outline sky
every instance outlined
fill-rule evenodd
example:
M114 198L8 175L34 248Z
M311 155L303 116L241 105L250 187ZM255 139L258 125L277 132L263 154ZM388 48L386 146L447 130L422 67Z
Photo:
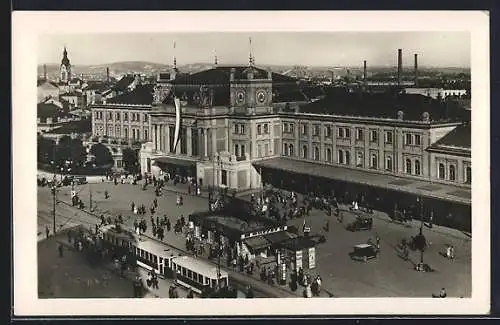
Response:
M362 66L364 59L369 66L394 66L397 62L397 48L403 49L403 64L413 66L414 53L419 54L419 66L448 67L458 67L469 68L471 55L470 34L466 32L331 32L232 33L195 33L89 34L57 34L40 36L38 47L38 60L39 64L60 63L64 45L68 50L68 55L73 65L93 65L127 61L143 61L167 64L172 64L174 52L179 66L192 63L212 63L216 52L220 64L247 64L249 55L251 37L251 47L256 65L293 65L316 66Z

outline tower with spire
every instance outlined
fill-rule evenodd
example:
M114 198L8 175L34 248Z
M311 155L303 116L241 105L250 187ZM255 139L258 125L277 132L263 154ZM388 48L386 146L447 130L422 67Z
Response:
M71 64L69 59L67 50L65 45L63 52L63 56L60 67L60 82L63 83L68 83L71 79Z

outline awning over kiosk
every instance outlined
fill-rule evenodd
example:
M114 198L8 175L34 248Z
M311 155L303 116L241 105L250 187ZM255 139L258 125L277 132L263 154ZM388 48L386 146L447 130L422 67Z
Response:
M244 242L248 247L249 248L254 251L259 250L261 250L270 246L270 242L265 238L262 236L256 236L244 240Z
M263 236L270 242L270 244L274 246L282 242L289 240L291 237L289 233L285 231L280 231L282 232L277 232Z
M309 248L315 247L316 243L311 239L306 237L297 237L295 238L291 238L288 240L281 242L277 244L278 247L293 251L297 251Z
M196 167L196 161L190 160L181 159L169 157L159 157L157 158L153 158L154 162L155 165L160 164L174 165L178 166L189 167Z

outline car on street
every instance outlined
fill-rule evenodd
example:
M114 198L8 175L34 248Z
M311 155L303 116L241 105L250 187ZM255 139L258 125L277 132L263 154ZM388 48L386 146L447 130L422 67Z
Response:
M86 177L84 176L65 176L62 182L63 187L64 186L71 185L72 183L75 185L82 185L87 183Z
M370 259L376 258L377 256L377 250L375 246L370 244L358 244L353 247L353 251L349 253L350 258L353 260L366 262Z
M359 216L358 216L355 221L352 222L347 225L346 228L349 231L356 231L371 230L373 225L373 220L371 217Z

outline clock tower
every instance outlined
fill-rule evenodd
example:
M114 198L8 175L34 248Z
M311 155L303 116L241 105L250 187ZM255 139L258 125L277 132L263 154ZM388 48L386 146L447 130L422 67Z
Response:
M240 69L232 68L230 74L231 111L238 114L248 114L252 115L261 114L267 114L272 113L272 76L271 72L255 68L252 63L250 66L244 69Z

